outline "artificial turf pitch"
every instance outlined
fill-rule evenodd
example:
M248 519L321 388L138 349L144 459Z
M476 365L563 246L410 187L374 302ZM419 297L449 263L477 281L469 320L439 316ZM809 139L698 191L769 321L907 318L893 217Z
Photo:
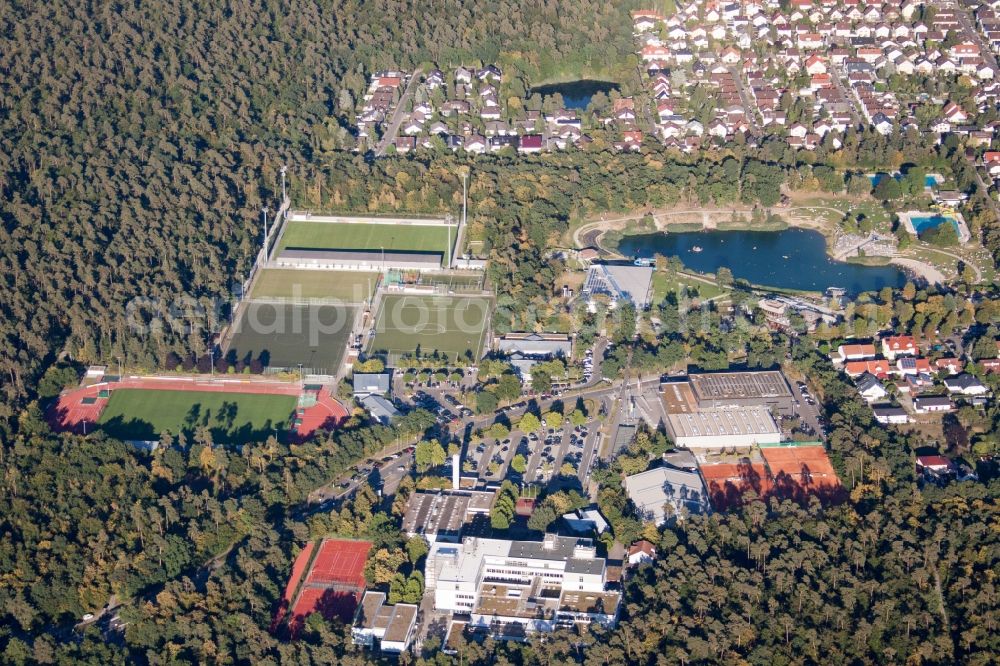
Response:
M286 430L297 406L297 397L288 395L259 394L124 388L114 390L98 421L100 427L112 437L127 440L155 440L164 431L176 434L182 431L189 435L202 426L210 428L214 443L239 444L251 441L263 441L270 435Z
M404 294L384 296L375 325L376 334L371 346L372 352L386 352L393 357L413 353L418 349L425 355L436 351L450 355L462 355L469 351L478 359L483 347L486 323L490 308L490 299L482 297L425 296Z
M300 365L305 374L337 374L345 353L360 306L342 305L298 304L252 301L244 308L226 352L235 352L237 358L261 358L268 367L298 371Z
M257 299L334 299L349 303L358 303L366 301L371 297L378 280L378 273L356 271L306 270L268 268L262 271L254 284L251 297Z
M281 240L279 251L289 248L306 249L361 250L376 252L382 249L386 251L407 251L440 252L447 255L448 235L448 226L314 222L294 221L288 223ZM457 229L451 228L451 237L453 242Z

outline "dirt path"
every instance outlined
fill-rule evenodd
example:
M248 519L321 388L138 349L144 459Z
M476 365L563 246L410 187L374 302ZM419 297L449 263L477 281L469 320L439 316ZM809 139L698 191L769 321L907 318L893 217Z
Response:
M936 248L930 249L930 247L927 251L944 255L953 258L957 261L963 262L964 264L968 266L974 271L977 283L982 282L982 273L979 267L971 261L959 255L946 250Z

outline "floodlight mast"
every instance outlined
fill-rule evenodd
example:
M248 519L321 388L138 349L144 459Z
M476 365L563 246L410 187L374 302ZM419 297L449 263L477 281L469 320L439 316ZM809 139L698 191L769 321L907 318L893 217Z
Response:
M264 206L262 209L263 219L263 258L265 263L268 259L267 244L268 235L267 222L267 215L269 211L268 207Z

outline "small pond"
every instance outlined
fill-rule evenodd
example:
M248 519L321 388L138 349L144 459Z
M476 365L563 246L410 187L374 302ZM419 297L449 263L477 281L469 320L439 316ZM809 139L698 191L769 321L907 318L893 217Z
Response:
M563 96L565 109L585 109L589 104L593 95L599 92L609 93L618 89L618 84L612 82L586 79L568 82L543 85L532 88L529 94L539 94L544 97L559 93Z

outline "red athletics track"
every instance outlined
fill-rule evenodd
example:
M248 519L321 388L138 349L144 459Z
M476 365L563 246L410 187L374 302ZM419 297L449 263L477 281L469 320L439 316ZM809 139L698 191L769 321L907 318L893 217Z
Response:
M126 377L117 382L102 382L63 393L47 415L50 424L55 430L80 433L93 428L108 400L100 399L92 404L83 404L84 398L96 398L101 390L132 389L261 394L298 396L304 392L300 384L257 378L232 378L224 375L215 380L199 376L195 377ZM330 393L328 387L324 386L318 391L316 404L311 407L297 410L297 418L302 422L294 428L295 438L301 440L307 438L320 428L332 429L348 417L348 412Z

